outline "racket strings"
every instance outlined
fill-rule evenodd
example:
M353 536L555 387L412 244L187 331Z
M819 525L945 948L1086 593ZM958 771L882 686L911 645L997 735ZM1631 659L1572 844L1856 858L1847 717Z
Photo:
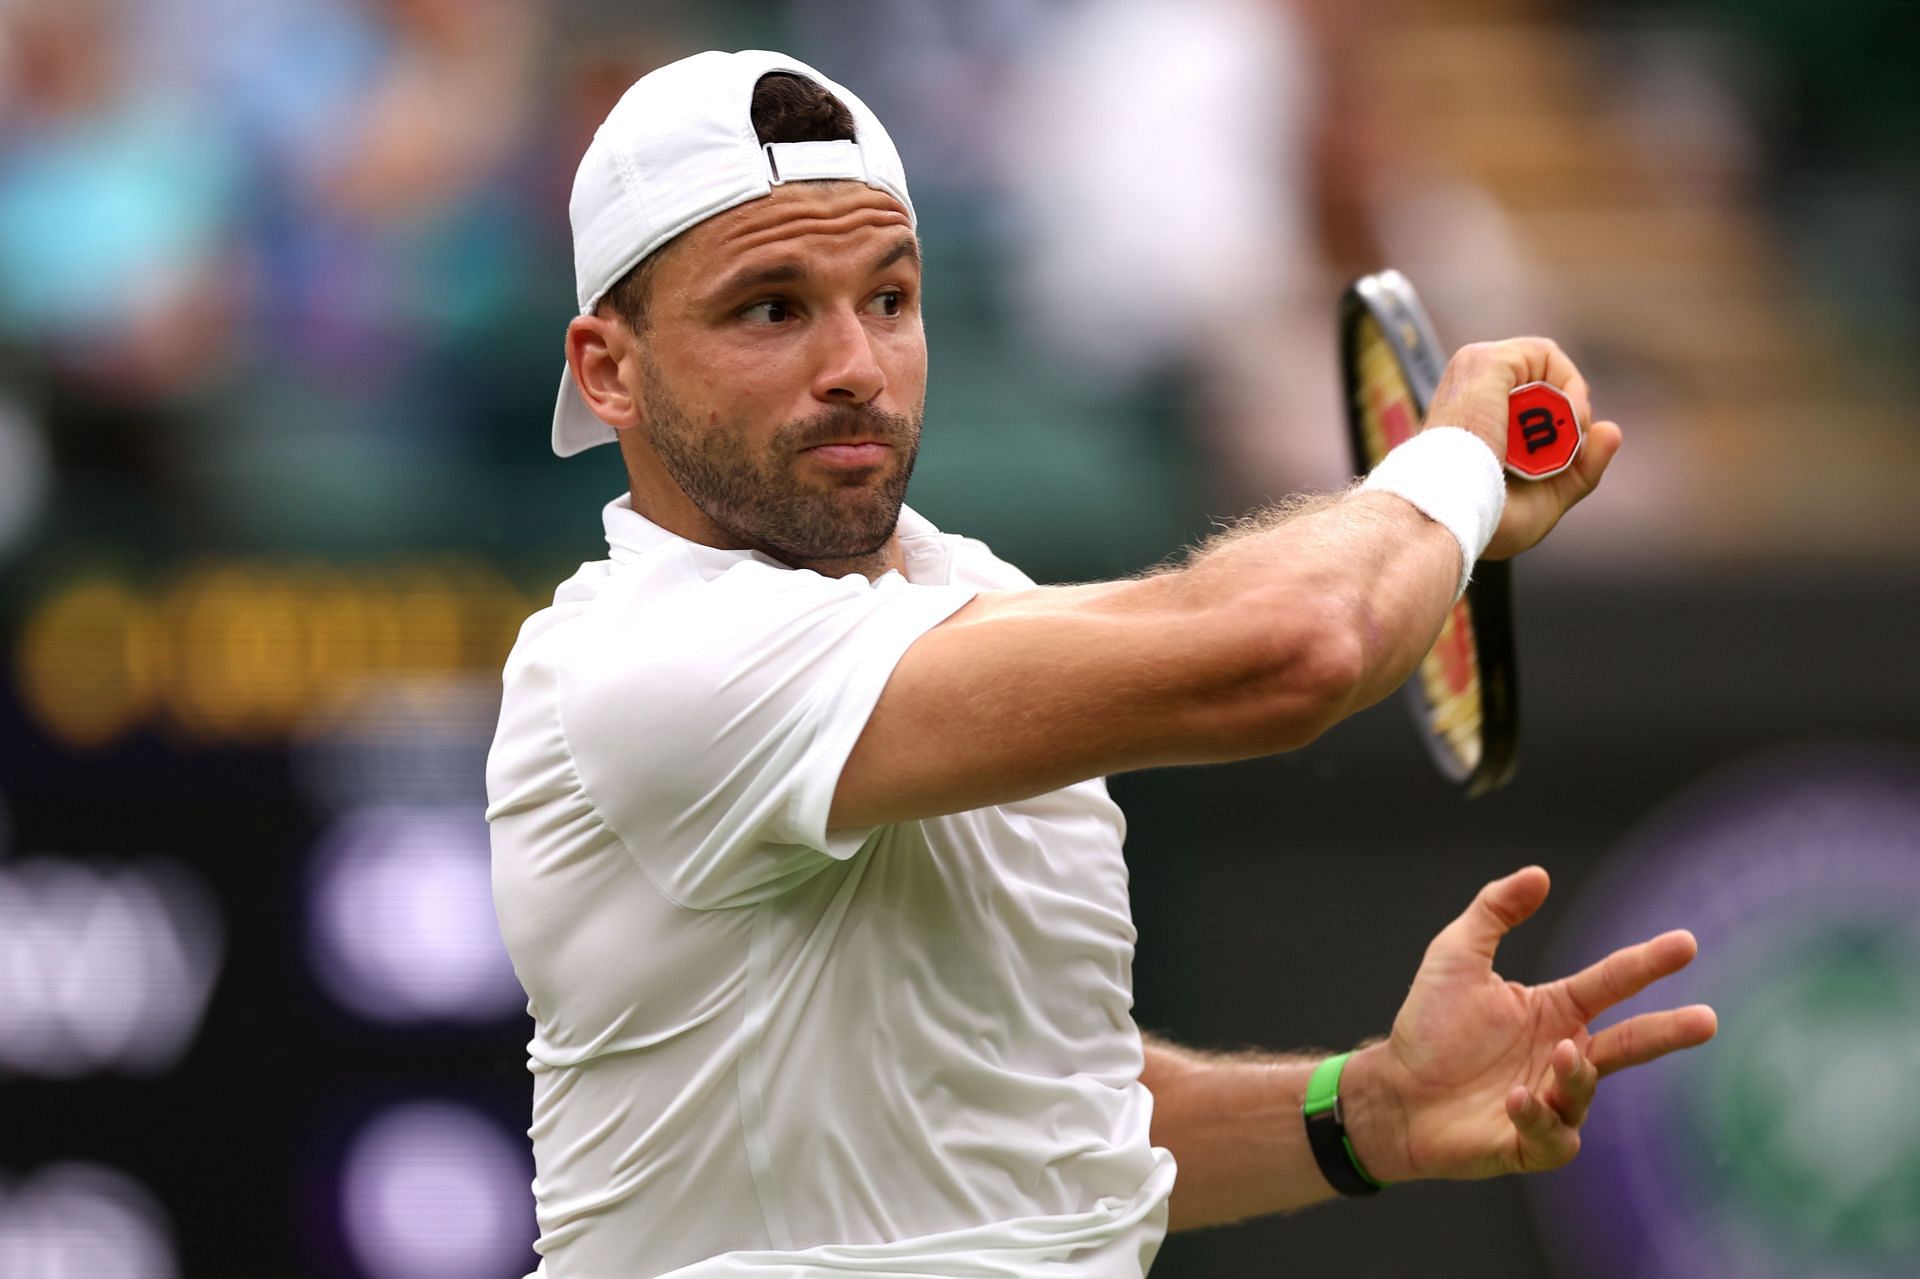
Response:
M1443 747L1463 777L1479 766L1484 750L1482 691L1475 635L1469 603L1463 598L1450 609L1435 644L1419 665L1416 684L1426 732ZM1362 317L1355 336L1356 408L1369 468L1416 431L1423 414L1394 349L1374 318Z

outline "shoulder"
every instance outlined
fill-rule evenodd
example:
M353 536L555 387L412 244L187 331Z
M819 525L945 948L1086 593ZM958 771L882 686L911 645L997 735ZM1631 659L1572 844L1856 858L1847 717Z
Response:
M864 583L838 581L810 571L792 569L760 556L701 554L707 549L677 542L635 556L587 563L556 588L552 604L532 615L522 627L514 654L575 649L608 631L640 626L644 629L627 637L657 643L699 628L728 625L743 610L757 611L812 599L845 598Z
M721 703L756 704L779 688L806 685L853 663L900 646L959 607L972 591L914 585L893 574L874 584L857 575L834 578L756 557L734 557L726 563L665 548L627 563L586 566L557 592L554 604L528 620L506 666L508 691L556 699L569 736L640 706L656 723L680 715L711 716Z

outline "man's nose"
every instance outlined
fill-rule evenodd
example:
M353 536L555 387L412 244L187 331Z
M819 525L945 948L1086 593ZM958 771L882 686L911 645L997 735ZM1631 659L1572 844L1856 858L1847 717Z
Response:
M824 402L865 404L877 397L886 386L886 376L880 365L870 334L858 315L850 311L836 312L831 320L821 325L817 331L821 349L812 390L815 398Z

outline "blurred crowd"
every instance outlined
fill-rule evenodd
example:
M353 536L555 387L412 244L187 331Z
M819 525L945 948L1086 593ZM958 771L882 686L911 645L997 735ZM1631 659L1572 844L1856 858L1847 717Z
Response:
M0 457L8 460L0 555L110 544L164 557L213 550L355 553L448 544L506 551L539 540L560 500L601 495L579 479L545 479L538 447L568 294L567 193L574 161L594 125L629 82L654 64L706 44L778 44L810 57L869 96L903 142L948 288L933 299L966 328L939 351L947 366L985 363L1031 380L1015 424L1001 405L965 405L958 412L1024 431L1065 416L1035 483L1090 470L1110 476L1098 495L1131 506L1191 503L1192 494L1151 474L1168 415L1154 393L1214 337L1245 358L1285 345L1269 320L1287 307L1222 305L1251 272L1287 301L1323 290L1306 221L1307 123L1316 85L1293 9L1259 0L1204 4L919 3L620 5L521 0L10 0L0 11ZM1197 185L1141 175L1175 167L1208 175ZM1119 217L1105 210L1115 183L1131 192ZM1331 381L1308 400L1330 411Z
M1330 314L1344 277L1387 260L1428 259L1450 313L1474 325L1554 314L1495 201L1392 135L1374 49L1395 23L1431 21L1436 6L1412 0L979 0L724 0L705 4L592 0L6 0L0 7L0 560L106 544L164 558L211 549L332 554L457 545L509 555L534 544L576 545L616 473L548 470L538 449L570 294L565 206L573 165L593 126L631 79L661 61L707 45L787 47L860 90L898 135L930 236L936 403L957 424L931 447L923 500L950 513L1006 520L1016 550L1059 540L1020 522L1033 497L1068 502L1059 524L1101 542L1100 509L1126 509L1138 543L1041 564L1056 571L1134 568L1188 531L1196 513L1344 478ZM1830 273L1873 299L1889 324L1913 323L1913 167L1883 153L1911 146L1911 89L1848 95L1837 51L1873 38L1872 22L1820 18L1809 41L1778 4L1736 14L1772 79L1685 76L1677 109L1691 120L1792 114L1769 172L1820 179L1772 184L1776 207L1828 230ZM978 491L990 459L1012 438L1040 453L1002 507ZM1475 0L1469 22L1567 22L1555 4ZM1893 271L1864 269L1862 244L1891 246ZM1005 392L985 401L962 385L978 369ZM1059 493L1063 476L1090 484L1086 511ZM1625 21L1647 15L1625 0L1599 12Z
M554 268L554 208L564 209L565 163L548 139L565 129L567 104L535 90L548 10L507 0L343 4L327 0L20 0L7 6L0 37L0 321L14 421L37 422L54 461L60 496L52 533L89 540L107 528L134 542L193 547L357 536L407 535L406 508L434 502L432 475L485 455L498 395L514 393L508 366L555 311L532 290Z

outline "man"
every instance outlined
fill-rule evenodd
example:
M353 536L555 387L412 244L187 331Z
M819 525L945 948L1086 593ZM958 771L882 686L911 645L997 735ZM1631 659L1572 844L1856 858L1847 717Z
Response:
M1465 350L1449 367L1429 428L1348 495L1253 519L1176 570L1118 583L1041 589L978 543L942 533L901 504L919 436L926 370L915 218L897 153L858 98L792 58L706 53L650 73L615 107L582 160L572 202L580 315L570 324L553 438L560 455L617 439L631 490L605 510L609 558L585 565L525 627L510 659L489 776L497 910L537 1028L530 1047L542 1271L549 1278L877 1275L1140 1278L1168 1229L1270 1212L1417 1176L1473 1177L1555 1166L1571 1158L1599 1075L1708 1038L1709 1009L1649 1013L1589 1038L1591 1018L1692 958L1692 937L1669 932L1558 984L1528 989L1494 976L1494 946L1546 896L1546 873L1533 867L1490 885L1433 943L1389 1039L1336 1059L1223 1060L1144 1040L1130 1018L1132 940L1120 819L1099 778L1118 770L1295 748L1400 683L1432 640L1476 557L1524 550L1599 480L1621 437L1597 423L1578 469L1506 499L1495 454L1511 386L1544 377L1587 406L1581 377L1553 344L1532 338Z

